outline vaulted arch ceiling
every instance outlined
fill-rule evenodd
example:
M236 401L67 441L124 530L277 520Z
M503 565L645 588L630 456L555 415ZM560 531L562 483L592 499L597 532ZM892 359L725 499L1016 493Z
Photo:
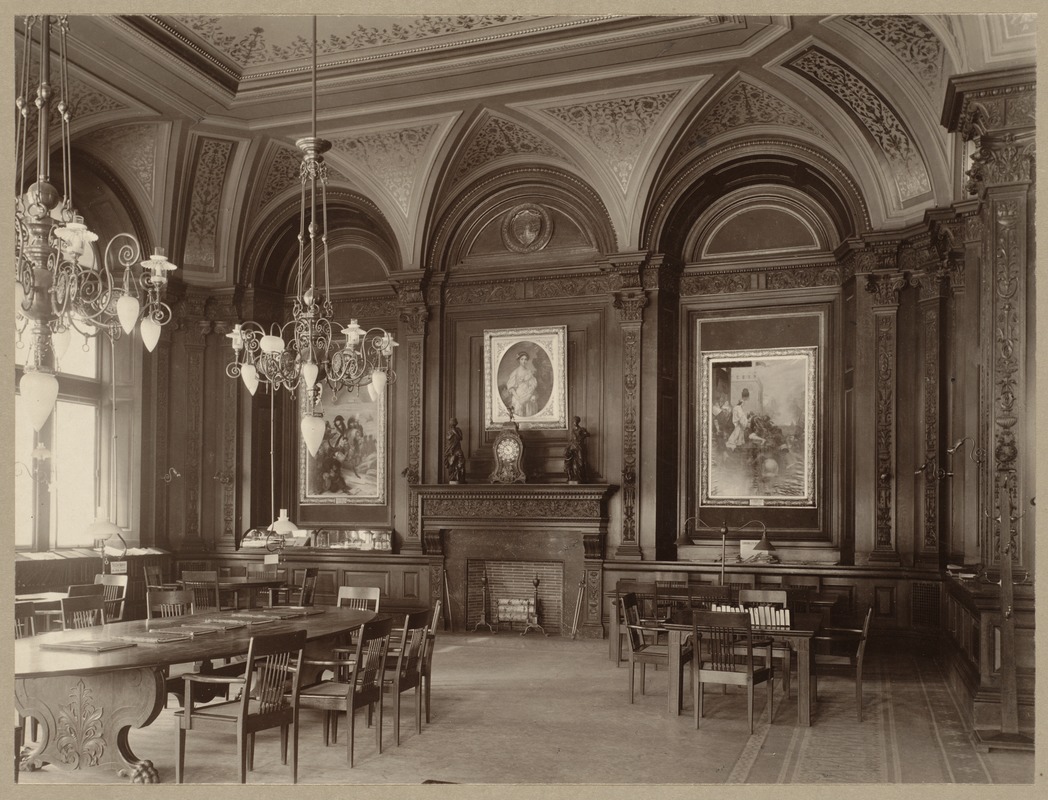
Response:
M898 227L914 222L927 208L952 198L956 156L938 119L946 81L952 73L1033 61L1031 15L844 15L820 16L356 16L320 17L318 132L336 144L331 152L332 186L364 196L387 222L401 269L428 267L427 238L443 212L473 180L528 161L557 165L598 195L611 220L617 247L629 251L644 243L667 190L704 155L737 139L783 135L838 164L860 192L871 227ZM70 19L74 137L124 179L143 217L156 220L158 239L167 240L175 260L189 257L188 282L237 282L255 231L294 181L294 140L310 132L309 17L75 16ZM128 158L128 147L157 133L149 176L147 145Z

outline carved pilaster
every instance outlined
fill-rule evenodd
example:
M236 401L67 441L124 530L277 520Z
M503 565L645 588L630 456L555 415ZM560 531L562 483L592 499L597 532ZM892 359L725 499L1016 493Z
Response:
M422 475L423 449L424 356L426 329L429 313L423 299L422 284L417 281L401 283L396 290L400 301L399 316L402 327L402 336L406 335L407 375L407 465L404 471L409 488L408 509L408 526L402 545L402 552L418 552L423 550L418 513L418 498L413 487L421 481Z
M230 542L235 541L236 510L236 490L237 482L231 478L238 473L237 444L237 432L240 426L238 394L241 385L239 381L226 378L220 382L221 392L221 446L215 474L209 478L218 484L222 511L222 537ZM232 324L225 320L214 323L215 346L218 352L224 356L222 345L229 341L225 338L232 329Z
M918 343L921 367L920 396L920 421L923 461L928 467L923 474L924 485L921 500L923 505L922 530L917 543L918 559L937 565L939 558L940 527L943 514L943 489L941 481L943 422L941 326L943 301L948 280L946 271L937 269L938 259L932 257L930 265L934 271L920 273L911 277L911 284L918 286Z
M641 559L641 552L637 538L638 501L637 474L641 324L643 309L648 299L642 289L617 292L614 305L619 310L623 341L622 356L622 419L623 423L622 446L622 536L615 558L626 559Z
M866 289L874 295L874 319L876 374L876 473L877 486L874 548L870 555L870 561L899 563L896 537L896 483L895 479L896 447L897 319L899 292L905 284L905 278L898 272L868 276Z

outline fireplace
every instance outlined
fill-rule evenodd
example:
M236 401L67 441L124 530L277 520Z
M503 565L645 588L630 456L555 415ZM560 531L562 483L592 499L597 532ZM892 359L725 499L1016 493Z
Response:
M480 578L486 574L489 581L488 621L494 625L496 602L501 595L527 599L534 596L534 577L539 576L538 620L547 634L570 635L579 590L584 596L577 632L579 637L598 638L604 635L601 619L601 570L607 526L607 500L615 487L602 484L526 485L477 485L415 486L418 512L426 554L445 571L449 604L448 617L454 630L472 629L480 618L481 599Z

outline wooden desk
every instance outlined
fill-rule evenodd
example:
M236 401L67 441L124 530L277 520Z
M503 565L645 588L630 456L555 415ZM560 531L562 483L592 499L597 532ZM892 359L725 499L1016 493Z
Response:
M226 616L231 612L214 612L157 621L150 627L146 620L116 623L73 631L57 631L14 641L15 707L21 716L34 718L40 724L39 747L22 760L26 770L48 763L70 770L114 770L135 782L159 782L152 761L140 758L129 748L128 729L149 725L165 706L165 666L245 655L252 635L306 630L308 657L328 658L332 647L340 643L345 635L376 616L375 612L327 607L324 613L201 636L184 641L160 644L139 643L132 647L99 653L49 650L42 645L74 641L120 641L120 636L145 634L151 630Z
M287 582L282 578L254 578L242 576L232 576L230 577L219 577L218 582L218 587L220 594L224 592L236 592L238 607L241 594L246 594L246 607L252 609L255 605L256 589L284 587ZM180 586L184 585L181 580L177 582Z
M771 638L776 644L785 644L797 652L798 690L798 724L810 727L812 698L811 685L811 639L822 626L822 614L792 613L790 629L753 627L754 637ZM689 614L683 615L674 615L663 626L668 632L668 670L670 676L680 675L681 666L680 651L684 636L693 632ZM669 681L668 708L670 715L679 715L682 707L679 682L672 679Z

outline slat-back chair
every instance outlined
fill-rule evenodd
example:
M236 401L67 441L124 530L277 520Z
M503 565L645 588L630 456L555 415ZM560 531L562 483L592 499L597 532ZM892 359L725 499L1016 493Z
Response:
M405 615L404 624L399 636L400 644L397 654L387 654L386 675L384 685L394 696L394 723L395 741L398 747L400 743L400 716L401 694L410 689L415 689L415 715L417 732L421 734L422 688L423 662L426 645L426 640L429 630L431 613L428 609Z
M339 607L379 612L381 590L376 587L339 586L336 604Z
M147 621L156 618L168 618L182 616L195 613L195 593L192 589L152 590L147 591Z
M279 605L312 606L314 602L315 590L320 568L310 567L303 570L302 581L297 587L282 586L278 587L272 587L269 591L269 606Z
M687 581L679 581L655 580L654 585L655 607L655 615L657 619L666 620L674 610L691 607L691 594L689 585Z
M125 603L129 580L129 575L95 574L93 583L103 585L103 597L105 602L106 622L118 622L123 620Z
M347 681L323 680L302 688L299 701L303 708L313 708L325 711L323 727L325 747L337 740L337 714L342 711L346 712L349 729L347 748L348 767L353 768L355 710L368 707L368 725L373 707L378 704L376 735L378 752L382 753L383 682L393 618L387 616L364 623L360 630L352 659L306 660L306 665L326 667L336 674L348 672Z
M813 660L813 695L817 700L817 676L835 672L851 673L855 680L857 719L862 723L862 678L864 653L872 615L872 607L866 613L862 628L821 628L814 638L815 654Z
M231 727L235 729L239 759L239 783L246 783L246 773L253 768L255 732L279 726L282 764L288 764L288 741L290 737L292 783L297 783L300 679L302 671L302 656L306 641L306 631L253 636L250 640L244 677L236 677L193 673L184 675L186 706L174 712L179 724L176 766L176 783L183 783L186 733L201 725ZM239 699L201 706L195 703L192 689L194 684L223 684L227 686L243 683Z
M773 615L764 613L764 609L784 610L788 608L788 591L781 589L751 589L738 591L738 604L746 610L755 609L760 625L773 625ZM772 656L781 662L782 682L785 695L789 698L791 689L792 651L788 645L782 644L772 644ZM755 646L762 647L767 643L758 635L759 641L755 642Z
M163 571L161 566L156 564L152 565L148 564L143 566L143 572L145 585L148 592L151 589L170 590L179 589L178 583L166 582L163 579Z
M220 602L220 591L218 583L218 572L213 570L194 571L186 570L182 572L182 583L184 588L192 591L194 595L194 605L197 611L214 611L237 607L237 594L233 591L234 601L233 606L223 606Z
M179 560L176 565L179 579L184 579L184 573L188 571L192 572L205 571L209 571L213 568L210 560Z
M432 666L436 635L442 614L442 600L438 599L434 606L430 624L426 639L426 645L423 657L422 675L424 690L425 716L426 723L430 723L430 697Z
M276 565L270 564L248 564L246 567L246 576L248 580L277 580L278 576L278 571ZM269 605L273 605L272 598L272 589L277 587L265 587L259 588L248 589L245 591L251 592L260 604Z
M713 683L746 686L749 732L753 734L753 710L754 686L765 681L768 685L769 723L773 716L773 669L771 659L771 642L767 644L767 658L762 666L754 665L754 645L749 614L745 612L718 612L697 610L692 613L693 667L693 702L695 726L699 728L703 710L704 683Z
M35 635L36 631L35 624L36 619L35 604L31 601L15 602L14 621L14 639L20 639Z
M629 702L634 703L635 666L640 664L641 694L645 694L645 670L647 664L661 665L668 667L668 644L651 643L645 635L653 631L650 627L642 625L637 597L634 593L627 593L622 596L621 608L629 646ZM670 680L677 679L679 689L683 689L683 664L691 657L691 641L682 644L681 659L682 669L676 676L670 676Z
M76 630L105 624L105 605L102 595L96 594L63 598L60 600L62 621L64 630Z

